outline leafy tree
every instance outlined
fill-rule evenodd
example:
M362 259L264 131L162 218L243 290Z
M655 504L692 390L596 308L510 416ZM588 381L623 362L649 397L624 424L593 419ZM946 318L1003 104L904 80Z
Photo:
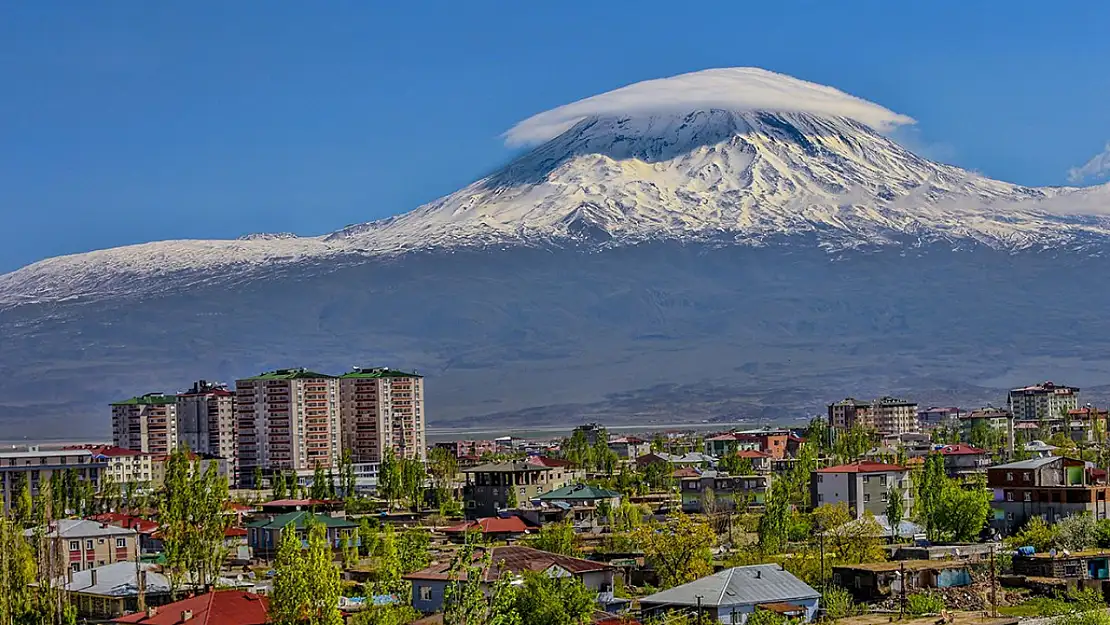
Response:
M789 622L785 616L771 610L761 609L757 609L749 615L746 621L746 625L785 625Z
M230 520L223 514L228 495L227 479L219 476L215 465L210 465L206 471L201 472L200 463L190 463L191 453L183 447L172 452L167 460L164 486L158 499L158 511L166 562L165 572L171 586L171 595L175 595L187 574L192 572L200 585L214 581L226 555L223 536Z
M422 569L428 566L431 560L429 550L431 537L429 533L420 529L409 529L402 533L397 541L397 555L400 573L405 574Z
M944 470L943 457L934 454L927 457L923 469L914 481L917 491L916 503L917 507L916 514L919 521L925 526L927 534L930 540L937 540L940 534L940 527L943 522L940 510L944 491L949 482Z
M731 475L737 476L742 475L751 475L755 473L753 464L750 458L745 458L740 456L735 443L731 443L729 450L718 460L718 469L726 472Z
M588 467L591 461L590 447L587 436L583 430L576 429L569 438L563 440L560 446L565 459L569 461L578 467L583 468Z
M855 616L861 613L861 608L854 601L851 592L839 586L830 586L823 592L822 602L827 618L835 620Z
M282 530L274 569L275 573L273 591L271 595L269 613L270 621L276 625L341 625L343 621L337 606L341 590L339 569L334 565L325 525L313 523L307 527L308 539L308 550L303 552L295 526L291 523Z
M388 605L376 605L355 613L348 621L348 625L407 625L421 618L422 614L409 604L403 601Z
M377 488L380 496L386 500L388 508L392 508L394 501L401 497L402 484L401 471L396 455L391 448L387 448L384 453L379 471L378 484Z
M585 586L577 577L552 577L539 572L527 572L524 576L522 587L515 593L514 611L526 625L584 625L591 622L596 601L596 593Z
M970 487L965 489L953 480L946 480L936 511L934 526L939 536L956 541L972 541L977 539L989 517L992 494L985 486L984 478L980 476Z
M808 424L804 437L807 441L816 445L819 451L827 452L831 452L833 447L833 431L827 419L823 417L814 417Z
M875 439L874 431L859 425L854 425L846 431L840 433L835 442L833 448L833 453L845 462L855 461L863 458L866 453L873 448Z
M259 490L263 488L264 481L263 470L260 465L255 465L253 473L253 485L254 489Z
M1009 537L1008 542L1012 547L1031 546L1038 551L1049 551L1056 543L1058 530L1056 526L1047 524L1041 516L1034 516L1028 520L1021 530Z
M327 482L327 476L321 463L317 463L314 470L310 498L318 500L329 500L329 490Z
M645 555L659 574L662 588L668 588L695 580L712 573L712 556L711 549L715 542L716 534L708 524L681 513L674 513L663 522L653 521L635 530L634 537L643 550Z
M888 489L887 497L886 516L891 529L891 540L897 540L898 536L898 529L905 515L905 506L904 495L902 489L892 484Z
M401 458L400 462L401 468L401 495L408 500L410 507L416 511L423 504L423 495L427 474L423 464L417 459Z
M1110 548L1110 519L1100 519L1097 523L1095 531L1095 538L1096 546L1103 549Z
M973 424L969 431L968 440L969 444L975 447L986 450L996 451L1003 446L1005 437L1000 430L989 425L985 419L977 419Z
M544 525L536 536L531 541L531 546L539 550L576 557L580 555L578 547L579 540L569 520L559 523L551 523Z
M17 527L27 527L31 524L33 517L33 510L34 504L26 472L17 472L14 477L12 491L16 494L11 506L12 516Z
M653 462L646 465L643 470L642 478L644 483L650 492L668 491L674 487L673 468L670 463L664 462Z
M516 509L519 505L517 491L516 487L511 485L506 487L506 509Z
M906 600L906 610L912 615L939 614L945 610L946 606L943 598L938 595L931 593L915 593L908 596Z
M1071 551L1079 551L1092 548L1096 545L1098 538L1097 532L1098 524L1094 517L1089 513L1073 514L1056 522L1056 537L1055 546L1060 549L1065 549Z
M350 449L344 449L340 463L340 472L341 486L344 498L349 500L355 497L357 483L354 468L352 454Z
M15 519L0 514L0 623L30 623L49 622L41 609L36 587L32 586L38 579L38 571L35 557L31 544L23 535L22 525L15 522ZM0 498L0 511L3 507L3 502Z
M701 492L700 501L702 512L709 515L715 515L718 511L718 507L716 493L712 488L707 487Z
M287 483L284 473L280 471L275 471L271 480L272 490L272 499L276 501L286 499L287 495Z
M473 545L469 543L457 552L448 573L449 582L445 589L443 621L445 625L524 625L524 621L516 611L517 591L507 574L491 575L494 570L491 553L486 551L478 555ZM485 581L491 578L495 580L487 592L485 586Z
M625 532L632 531L641 526L647 513L643 507L633 503L626 499L622 499L619 505L613 508L610 514L610 529L614 532Z
M758 535L759 547L764 553L773 554L782 552L785 548L788 541L793 510L789 501L790 493L790 487L786 480L774 480L766 498L764 513L760 518L758 528Z
M440 447L435 447L428 453L428 471L436 488L445 491L450 489L453 481L458 472L458 458L448 450Z

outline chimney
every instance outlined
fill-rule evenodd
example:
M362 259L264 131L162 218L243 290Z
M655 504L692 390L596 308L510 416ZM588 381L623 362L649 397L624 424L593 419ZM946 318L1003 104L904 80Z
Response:
M72 566L71 566L66 569L66 574L67 584L68 584L72 585L73 581L73 571Z
M157 615L158 611L156 607L152 606L146 609L146 612L147 618L152 618Z
M98 573L97 569L93 568L94 569L90 569L91 581L90 586L94 588L97 584L98 578Z
M191 620L193 617L193 611L189 610L183 610L180 615L180 622L185 622Z
M755 578L757 579L761 579L761 570L757 569L755 572Z

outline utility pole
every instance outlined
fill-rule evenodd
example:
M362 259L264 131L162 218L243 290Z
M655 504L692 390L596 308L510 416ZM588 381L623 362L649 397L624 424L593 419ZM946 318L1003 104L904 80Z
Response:
M996 565L995 548L992 543L990 550L991 564L991 613L992 617L998 617L997 606L997 580Z
M696 595L697 605L697 621L698 625L702 625L703 621L702 616L702 603L703 595Z
M905 571L904 561L899 564L900 584L901 585L900 592L900 614L899 618L900 620L904 619L906 603L906 591L907 581Z
M824 531L820 531L818 534L819 541L820 561L820 575L822 595L822 601L824 600L824 596L827 589L827 585L825 573L825 562L824 539Z

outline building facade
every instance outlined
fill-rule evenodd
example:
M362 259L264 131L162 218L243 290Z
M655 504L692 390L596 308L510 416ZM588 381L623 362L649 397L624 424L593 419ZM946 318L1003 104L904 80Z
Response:
M235 408L238 431L238 463L241 483L253 480L254 467L261 467L264 472L313 470L316 466L337 467L341 456L341 436L338 381L335 377L298 368L277 370L236 381Z
M238 425L235 412L235 394L224 385L210 383L200 379L189 391L177 395L178 437L181 444L187 445L189 449L198 453L216 456L226 459L234 475L237 468L237 441Z
M1051 524L1069 515L1089 513L1096 519L1107 519L1110 488L1106 482L1106 473L1080 460L1051 456L993 466L987 469L987 484L993 491L991 527L1005 536L1017 531L1033 516L1040 516Z
M912 488L909 469L901 466L878 462L863 461L819 469L811 474L811 500L814 506L845 502L855 518L861 518L868 512L874 515L885 515L888 498L892 493L900 493L904 500L904 510L913 510Z
M514 498L519 505L561 486L553 486L545 478L552 468L524 461L511 462L483 464L466 470L467 482L464 491L465 512L468 519L496 516L500 510L507 509Z
M343 446L351 451L354 462L381 462L386 449L392 450L398 457L426 460L423 377L417 374L383 368L358 368L339 377L340 418L344 441Z
M45 486L49 484L54 473L61 471L74 471L77 479L83 481L91 481L95 489L99 485L104 468L104 464L96 462L91 451L87 449L42 450L35 445L22 450L0 452L0 493L6 513L25 483L28 487L33 498L38 498Z
M47 528L42 528L43 534L67 563L68 567L74 572L103 566L120 562L133 562L139 558L139 543L137 530L114 526L96 521L76 519L58 519ZM35 536L36 529L29 529L23 533L28 537Z
M153 455L132 450L115 447L90 447L93 457L93 461L104 465L101 474L103 480L110 480L120 485L151 485L153 480Z
M115 446L151 454L167 454L178 447L177 397L162 393L149 393L144 395L113 403L112 410L113 442Z
M828 421L833 428L848 429L857 426L875 430L882 434L901 434L919 431L918 406L915 402L885 396L869 402L848 398L828 406Z
M1063 419L1069 410L1078 409L1079 388L1059 385L1049 381L1043 383L1010 390L1008 399L1010 411L1016 420L1035 421L1050 419Z

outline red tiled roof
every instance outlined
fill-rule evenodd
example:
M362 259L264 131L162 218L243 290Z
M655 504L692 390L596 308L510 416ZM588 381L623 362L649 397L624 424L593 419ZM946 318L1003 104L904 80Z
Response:
M145 611L117 618L111 623L153 625L178 625L185 622L181 619L184 612L192 612L192 617L187 621L189 625L265 625L268 621L268 599L264 596L237 590L220 590L158 607L152 616Z
M254 510L255 506L234 502L229 502L225 504L225 509L240 512L246 512Z
M861 461L848 464L818 469L816 472L821 473L867 473L878 472L907 471L903 466L896 465L879 462L867 461Z
M772 457L770 453L754 450L737 450L737 455L742 458L749 458L753 459L762 458L768 458Z
M723 433L725 434L720 434L704 439L710 441L733 441L737 440L737 435L730 433Z
M518 516L511 516L506 518L494 517L487 517L443 529L444 533L461 533L474 530L480 530L483 534L504 533L522 533L533 528Z
M142 534L150 534L156 531L160 526L156 523L149 520L120 513L103 513L92 517L91 520L127 529L133 529Z
M692 467L682 467L672 472L672 477L681 479L684 478L698 478L701 474L697 470Z
M225 529L224 534L225 538L236 538L245 537L249 534L245 528L231 527Z
M261 504L262 508L271 507L284 507L333 505L341 502L328 500L306 499L282 499L268 502Z
M962 443L943 446L939 451L943 455L980 455L988 453L986 450L981 449Z
M608 565L601 563L514 545L493 548L492 559L493 565L485 574L485 580L489 582L496 581L502 572L518 574L528 571L542 572L555 565L575 575L613 569ZM406 580L429 580L448 581L451 562L443 562L403 576ZM476 558L481 554L475 553Z

